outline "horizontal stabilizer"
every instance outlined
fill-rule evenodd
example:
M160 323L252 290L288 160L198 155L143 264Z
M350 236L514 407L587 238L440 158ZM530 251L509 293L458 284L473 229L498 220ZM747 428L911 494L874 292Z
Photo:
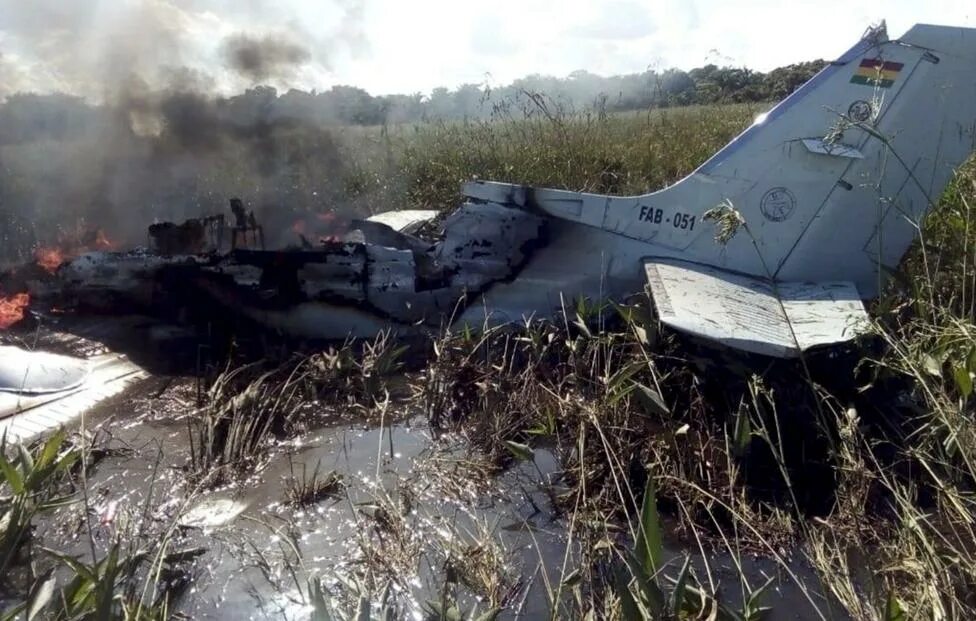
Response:
M676 329L745 351L783 358L791 358L812 347L847 341L864 332L868 324L868 317L855 286L849 282L775 282L690 262L670 259L650 259L643 263L660 321Z

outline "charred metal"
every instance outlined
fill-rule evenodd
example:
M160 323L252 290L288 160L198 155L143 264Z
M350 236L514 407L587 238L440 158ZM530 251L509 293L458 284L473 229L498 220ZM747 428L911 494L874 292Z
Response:
M846 342L863 333L868 318L862 300L876 297L884 280L906 253L931 202L973 150L973 126L976 85L970 80L976 57L976 31L919 24L895 42L880 28L767 113L688 176L663 189L640 196L619 196L482 181L464 183L462 204L447 215L423 210L388 212L338 225L336 213L318 214L329 227L316 242L296 221L294 247L266 248L265 228L239 198L229 199L230 213L149 226L148 248L113 253L96 237L71 248L97 249L63 262L56 251L36 259L56 279L27 280L31 296L105 306L116 304L157 312L175 307L181 317L208 305L220 319L242 319L274 332L305 339L370 337L393 326L400 336L451 326L480 328L554 316L582 300L601 308L603 302L649 292L662 323L694 337L749 352L778 357L797 357L807 349ZM893 89L878 106L870 132L859 126L839 127L835 113L863 100L873 79L857 67L910 67L927 60L928 49L941 51L940 61L923 72L892 70L883 87ZM875 209L877 197L871 186L898 196ZM932 84L942 84L938 110L928 95ZM892 150L902 154L893 165L885 165ZM841 129L850 145L837 142ZM614 185L610 170L604 190ZM847 179L872 180L852 185Z
M271 250L263 249L263 228L237 199L230 200L233 226L227 227L223 213L189 220L182 223L155 223L148 227L148 248L124 252L90 252L67 263L58 270L57 286L38 289L41 297L57 298L60 305L77 305L101 311L136 308L156 313L186 304L202 305L207 302L235 315L258 319L262 312L287 313L306 304L345 309L410 329L434 328L497 283L511 282L537 249L545 244L545 218L517 207L491 203L467 203L442 221L436 235L421 237L404 231L416 231L437 219L437 212L414 213L412 217L384 223L384 217L355 221L341 239L325 239L313 246L305 239L300 247ZM321 325L321 338L342 338L342 333Z

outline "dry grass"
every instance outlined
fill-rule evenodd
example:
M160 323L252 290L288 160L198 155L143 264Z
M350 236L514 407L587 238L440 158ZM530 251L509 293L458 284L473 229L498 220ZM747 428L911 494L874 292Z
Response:
M974 545L976 466L973 396L976 370L976 248L971 209L976 200L976 168L971 162L948 189L891 289L875 307L877 340L795 364L705 351L660 330L645 308L629 307L614 321L610 310L598 322L581 311L553 324L537 324L516 332L450 335L441 340L417 390L433 428L461 432L496 471L514 461L506 443L555 445L571 488L561 496L583 550L579 599L561 613L618 618L620 600L609 597L607 541L619 545L621 524L634 533L645 482L657 481L656 505L689 545L724 548L734 557L752 551L787 564L781 550L802 550L840 606L854 619L881 620L904 618L956 619L976 616Z
M256 366L229 372L216 381L193 429L195 474L260 468L276 438L297 433L313 416L307 406L359 417L420 410L447 453L430 457L448 493L471 496L470 486L506 471L543 445L558 457L563 472L548 492L571 539L572 556L544 576L554 619L760 618L764 585L743 572L739 597L722 592L707 567L662 563L653 538L679 541L698 559L716 548L736 560L753 553L772 559L806 596L811 616L832 617L815 588L794 575L787 551L801 551L842 610L856 620L976 619L976 443L974 383L976 369L976 166L965 167L923 228L923 237L874 309L876 338L793 363L704 349L660 327L643 298L621 307L599 307L582 300L563 318L514 330L440 335L413 381L413 393L392 396L387 377L400 373L405 352L386 334L364 347L347 346L313 354L271 370ZM451 206L457 199L458 183L473 176L626 194L653 189L683 176L749 120L755 111L744 107L691 109L643 115L560 117L540 102L529 118L408 128L381 137L361 158L365 193L403 190L413 205ZM406 488L380 492L360 513L359 600L413 574L425 547L434 546L444 582L443 597L427 611L433 619L450 617L463 590L482 596L488 612L509 605L520 584L490 528L438 541L417 529ZM319 498L329 477L296 475L294 499ZM390 173L386 191L373 183L384 169Z
M294 506L301 507L306 507L314 505L329 497L333 497L339 494L343 488L343 479L342 475L333 470L326 472L321 472L321 462L317 463L314 469L310 473L305 463L301 464L300 473L296 473L293 463L289 455L290 476L285 480L285 495L287 502Z

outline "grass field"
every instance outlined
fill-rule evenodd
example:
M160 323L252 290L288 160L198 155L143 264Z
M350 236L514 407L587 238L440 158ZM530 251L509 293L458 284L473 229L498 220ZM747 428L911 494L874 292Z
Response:
M754 575L723 591L700 561L714 548L737 560L755 554L777 563L781 580L796 582L812 618L874 621L976 619L976 442L974 380L976 361L976 164L961 169L883 297L873 305L873 335L849 347L796 362L760 360L702 349L659 327L645 301L613 311L580 305L559 322L526 326L520 333L442 334L395 407L425 413L432 431L461 434L471 447L471 471L487 477L533 459L541 446L558 456L565 477L552 491L575 547L574 560L547 571L552 619L761 619L766 580ZM762 108L744 105L659 110L643 113L566 115L540 99L524 110L499 110L492 121L346 130L329 137L344 164L332 171L330 202L308 207L372 212L398 207L450 208L458 204L460 183L473 177L617 194L638 194L678 181L753 120ZM349 359L325 356L301 362L319 370L323 387L373 413L387 378L399 368L392 344L382 342ZM269 388L264 374L248 386L247 417L228 423L243 439L241 464L253 464L269 428L293 423L293 412L279 414L281 388ZM443 600L427 612L434 619L470 618L448 596L460 575L481 576L481 584L492 583L494 565L471 563L447 573ZM9 564L41 506L22 490L14 494L18 532L0 539ZM241 452L215 443L207 422L192 431L201 448L192 465L200 471ZM292 496L301 505L302 489L325 495L339 484L334 477L323 483L303 475ZM663 539L679 540L693 561L665 560ZM816 574L816 584L795 575L791 556L801 556ZM307 593L312 606L324 615L328 598L318 582ZM210 404L206 420L220 421L229 402ZM362 578L378 594L382 570L373 568ZM3 470L10 487L13 468L29 468L24 458ZM605 330L596 329L596 315L613 315ZM486 595L488 614L507 604ZM303 163L304 174L319 174L314 161Z
M976 202L976 166L972 161L960 170L886 294L874 305L876 335L838 360L808 360L806 365L745 365L654 337L657 328L637 310L616 334L577 333L523 355L533 364L494 365L514 371L502 378L497 403L512 403L514 393L532 404L505 408L486 400L478 416L507 416L515 408L525 420L500 420L482 435L487 443L507 440L499 430L518 430L509 441L526 441L532 429L550 430L564 446L583 443L568 464L579 471L575 509L633 521L640 503L630 495L645 487L633 464L643 465L656 485L657 506L676 519L690 544L704 538L736 552L748 548L776 558L784 546L794 545L814 564L825 587L853 619L963 619L976 617L976 431L972 398L976 356L976 249L972 209ZM529 119L420 128L404 145L400 171L413 203L433 206L452 205L458 182L470 176L618 194L642 193L680 179L747 124L761 110L746 106L668 110L636 115L565 117L549 112L542 101ZM611 618L670 618L636 582L614 592ZM546 377L557 395L569 380L576 398L554 398L531 387ZM629 588L638 606L626 601Z
M381 128L350 128L339 133L350 166L344 188L351 199L365 198L364 205L375 210L393 207L418 207L450 209L458 204L462 182L475 178L612 194L641 194L675 182L688 173L753 121L767 106L739 104L716 107L700 106L614 114L591 113L570 115L552 109L543 98L531 107L515 111L499 109L490 121L448 122Z

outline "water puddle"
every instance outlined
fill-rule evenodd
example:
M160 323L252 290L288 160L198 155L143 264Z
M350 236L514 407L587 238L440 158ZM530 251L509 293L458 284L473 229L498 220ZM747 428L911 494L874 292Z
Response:
M386 425L340 422L323 425L275 447L261 472L220 489L198 490L183 472L191 453L187 417L193 409L197 387L192 380L154 377L103 403L85 418L86 432L99 439L95 465L88 470L90 521L84 520L84 502L59 509L37 531L42 540L70 554L90 557L92 541L101 555L116 533L132 533L133 546L150 532L149 547L167 541L168 551L207 549L194 562L176 609L191 618L308 619L307 579L314 576L337 588L360 584L376 600L383 585L388 584L406 618L422 619L424 602L440 598L448 575L462 587L461 609L505 607L501 618L549 618L551 594L574 567L580 550L569 535L571 518L553 502L560 490L561 472L556 454L544 448L536 448L532 458L496 474L457 436L434 439L423 418L411 415ZM741 574L749 577L753 589L774 578L764 602L774 609L769 619L819 619L809 600L826 610L815 576L798 557L788 566L799 578L800 587L776 561L721 553L704 556L673 540L667 548L675 574L685 554L691 554L701 580L708 574L729 600L738 599ZM312 480L338 482L318 500L303 506L289 501L290 480Z

